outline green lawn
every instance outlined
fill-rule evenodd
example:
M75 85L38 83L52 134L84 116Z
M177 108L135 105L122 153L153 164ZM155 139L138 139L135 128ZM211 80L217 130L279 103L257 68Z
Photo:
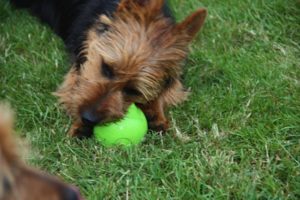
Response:
M131 200L150 199L182 199L186 200L199 199L300 199L300 2L296 0L190 0L172 0L172 6L178 20L199 7L205 6L209 12L205 26L191 47L191 53L185 65L184 83L192 92L188 101L177 107L170 110L169 115L172 120L172 126L168 135L148 134L144 143L137 147L128 150L104 148L92 139L80 141L65 136L71 121L59 107L55 97L51 95L61 82L69 67L69 64L62 41L47 28L25 12L12 10L7 1L0 1L0 99L10 101L17 113L17 128L23 138L31 144L31 152L26 161L31 164L48 171L77 186L88 199L125 199L128 194Z

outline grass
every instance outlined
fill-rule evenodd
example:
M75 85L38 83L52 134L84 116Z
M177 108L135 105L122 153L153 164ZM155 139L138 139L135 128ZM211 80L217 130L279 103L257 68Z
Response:
M204 5L210 12L203 31L191 46L191 53L184 68L184 83L192 92L188 101L168 112L173 123L168 135L148 134L144 143L137 147L126 150L104 148L92 139L81 141L67 137L65 133L70 125L70 121L51 94L61 82L69 67L69 63L62 42L46 27L40 24L26 12L13 10L6 1L0 1L0 99L10 101L17 113L17 128L23 138L31 144L32 150L26 162L48 171L79 187L87 199L125 199L128 194L130 199L294 199L300 199L300 33L300 2L296 0L230 0L226 1L208 0L172 0L172 6L177 18L181 20L192 11Z

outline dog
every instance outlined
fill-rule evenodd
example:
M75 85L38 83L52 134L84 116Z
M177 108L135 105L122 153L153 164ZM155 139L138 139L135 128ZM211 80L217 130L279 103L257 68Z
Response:
M28 167L22 162L20 160L17 154L16 146L13 135L13 115L11 109L5 104L0 104L0 200L78 200L82 199L76 189L47 174Z
M199 9L190 15L180 23L176 23L165 0L27 0L9 0L18 8L26 8L43 22L49 25L63 40L70 55L72 65L63 82L55 93L63 107L73 120L69 133L72 136L84 137L91 135L93 126L117 120L123 117L128 107L133 103L143 110L148 120L149 128L158 131L165 131L170 126L164 112L167 107L178 104L186 99L188 93L184 88L180 80L183 62L187 56L189 44L203 25L207 14L206 9Z

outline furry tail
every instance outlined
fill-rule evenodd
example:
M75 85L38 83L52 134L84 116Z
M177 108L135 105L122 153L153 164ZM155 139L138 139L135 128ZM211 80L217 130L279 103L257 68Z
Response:
M15 160L16 160L17 156L15 150L16 149L14 139L15 141L14 135L13 137L14 129L13 131L14 121L14 114L9 104L7 103L0 102L0 157L4 155L5 157L8 161Z
M12 130L14 122L14 114L12 110L10 105L7 103L0 102L0 134L5 131L5 132L11 130Z

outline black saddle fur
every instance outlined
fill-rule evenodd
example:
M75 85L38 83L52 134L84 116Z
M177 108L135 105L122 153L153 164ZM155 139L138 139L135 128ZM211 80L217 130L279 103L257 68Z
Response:
M120 0L9 0L13 5L18 8L25 8L29 10L33 15L37 17L43 22L49 25L63 40L72 58L78 58L81 50L82 44L85 39L85 33L95 22L95 20L99 15L104 14L110 15L116 10ZM171 13L168 7L166 1L163 8L165 16L172 18Z

